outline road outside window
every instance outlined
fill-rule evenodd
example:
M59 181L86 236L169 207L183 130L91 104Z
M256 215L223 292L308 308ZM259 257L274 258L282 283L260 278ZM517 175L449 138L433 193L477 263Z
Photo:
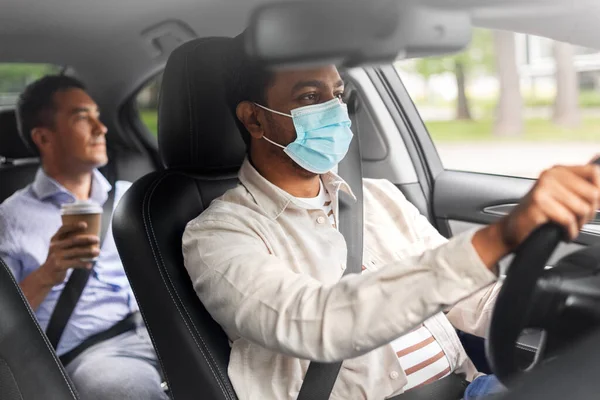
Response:
M457 55L401 61L396 64L398 72L417 107L435 144L446 169L535 178L544 169L556 164L574 164L586 162L600 152L600 51L575 46L538 37L508 32L476 29L470 47Z

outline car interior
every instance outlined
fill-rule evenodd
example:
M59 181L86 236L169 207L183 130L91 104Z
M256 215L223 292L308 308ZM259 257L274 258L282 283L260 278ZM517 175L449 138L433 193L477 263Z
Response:
M0 326L0 392L2 398L13 399L32 399L39 398L42 392L47 399L77 399L76 391L46 336L37 322L36 318L13 276L2 260L0 260L0 309L3 322Z
M16 191L32 181L39 166L39 160L36 156L23 142L19 134L15 112L9 109L0 111L0 125L2 128L2 135L0 135L0 147L1 151L0 160L0 178L2 182L0 189L0 198L2 202Z
M328 39L316 42L308 35L303 43L292 35L274 34L267 22L275 18L298 18L298 13L324 18L341 7L339 2L190 1L73 2L57 0L36 4L31 0L0 0L0 62L50 63L64 67L62 72L82 79L101 108L107 136L110 163L101 170L107 177L135 182L119 204L113 218L113 231L120 255L160 361L171 399L238 399L227 374L230 347L226 336L198 299L183 264L181 237L186 224L206 209L212 200L237 184L237 173L247 151L225 100L238 52L247 51L274 67L320 62L338 64L345 80L357 95L355 135L360 137L363 177L389 179L446 238L471 228L486 225L504 216L535 183L533 179L445 170L435 146L404 83L392 65L395 59L454 52L467 44L473 25L529 33L600 49L599 7L594 1L578 0L566 5L559 1L442 1L406 2L405 14L380 13L395 2L386 2L378 12L365 12L364 3L348 4L338 18L356 29L341 29L323 19L310 34ZM591 399L599 388L589 373L597 367L597 328L600 283L596 277L600 264L598 224L590 223L573 243L560 243L560 232L549 228L525 244L516 257L509 257L500 264L503 275L509 272L491 325L489 341L458 332L468 353L481 372L498 374L511 389L504 399L538 398L563 399L562 386L583 385L573 399ZM79 398L8 269L0 265L0 399L58 399ZM40 162L20 137L13 107L0 108L0 203L33 180ZM160 72L162 77L156 141L141 122L134 98L140 89ZM370 29L377 21L399 27L394 36ZM545 318L530 318L539 309ZM443 38L433 35L441 30L448 34ZM585 374L568 373L580 368Z

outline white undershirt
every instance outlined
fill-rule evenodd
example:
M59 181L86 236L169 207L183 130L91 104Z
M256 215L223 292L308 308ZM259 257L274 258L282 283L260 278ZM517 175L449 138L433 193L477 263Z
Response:
M319 193L316 197L310 198L300 198L296 197L299 203L303 205L308 209L321 209L328 217L332 226L336 227L336 222L331 201L331 197L325 188L321 180L319 180L320 184L320 188Z

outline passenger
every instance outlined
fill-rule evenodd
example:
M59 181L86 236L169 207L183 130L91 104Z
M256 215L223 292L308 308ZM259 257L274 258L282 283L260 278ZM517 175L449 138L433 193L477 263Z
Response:
M343 104L344 84L335 66L306 70L267 71L246 61L230 97L230 107L239 120L249 154L239 173L240 184L212 203L210 207L187 225L183 238L184 263L200 299L231 340L229 376L240 399L296 399L311 359L323 362L344 361L332 393L331 399L385 399L454 374L463 374L469 382L480 376L467 356L454 329L481 336L485 334L498 288L496 266L500 259L519 246L536 227L553 220L567 228L572 239L597 207L600 191L600 171L597 166L555 167L542 174L537 184L509 216L482 229L469 231L446 241L389 180L364 179L364 229L363 274L343 276L347 258L344 238L338 230L338 199L341 191L352 195L352 190L333 170L346 154L352 135L347 110ZM478 384L470 394L476 396L496 392L500 386L492 380Z
M41 166L33 183L13 195L0 205L0 256L12 271L44 331L72 268L94 268L60 340L57 351L78 391L83 400L168 399L161 387L161 375L156 355L143 323L134 321L138 309L109 228L101 249L98 236L83 234L86 225L61 225L61 210L63 204L80 200L90 200L102 205L107 200L111 185L97 169L108 162L105 137L107 129L100 120L98 106L87 93L82 83L73 78L64 76L48 76L29 85L19 99L17 113L22 134L30 147L37 150L41 158ZM89 338L104 332L126 318L127 331L90 346ZM131 183L118 180L115 184L115 206ZM97 258L95 265L80 260Z

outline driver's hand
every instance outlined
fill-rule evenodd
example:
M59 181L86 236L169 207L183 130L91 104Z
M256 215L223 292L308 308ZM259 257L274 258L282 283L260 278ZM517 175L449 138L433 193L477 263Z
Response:
M71 268L91 268L93 263L81 261L81 259L93 259L99 255L99 240L98 236L84 234L86 227L86 222L81 222L77 224L63 225L51 239L49 251L46 261L40 266L39 273L45 285L54 286L63 282L66 276L67 271Z
M518 206L506 217L498 223L501 237L508 249L513 250L519 245L538 227L549 222L554 222L564 227L571 240L577 237L581 228L595 216L600 204L600 167L594 164L579 166L556 166L543 172L535 185Z

